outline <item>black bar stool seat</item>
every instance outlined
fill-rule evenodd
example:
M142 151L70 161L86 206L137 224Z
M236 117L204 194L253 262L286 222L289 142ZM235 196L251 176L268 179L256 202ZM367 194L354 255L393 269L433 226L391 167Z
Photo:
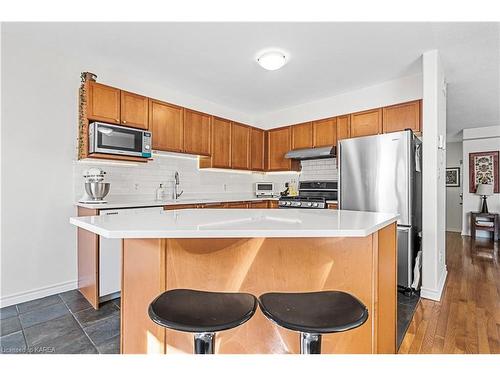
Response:
M278 325L291 330L301 332L301 352L309 354L319 354L321 347L321 334L333 333L347 331L358 327L365 323L368 318L368 310L357 298L347 293L339 291L321 291L319 292L293 293L267 293L260 296L260 307L264 315Z
M166 328L195 334L195 353L202 354L213 353L214 336L216 332L234 328L246 322L254 315L257 305L257 300L253 295L246 293L232 293L210 292L186 289L175 289L164 292L160 295L150 304L148 312L151 319L156 323Z

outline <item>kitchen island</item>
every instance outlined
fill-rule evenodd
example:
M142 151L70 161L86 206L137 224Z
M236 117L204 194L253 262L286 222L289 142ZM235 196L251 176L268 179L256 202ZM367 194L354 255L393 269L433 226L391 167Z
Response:
M265 209L187 209L125 216L95 216L70 218L71 223L86 231L108 238L123 238L121 318L121 353L192 353L192 335L165 329L152 322L147 313L148 305L157 295L166 290L184 288L212 291L243 291L257 295L272 291L304 291L341 290L356 295L369 309L369 319L362 327L346 332L323 336L322 353L396 353L396 225L397 215L389 214L336 210ZM299 353L299 334L277 326L257 311L254 317L242 326L217 334L216 353Z

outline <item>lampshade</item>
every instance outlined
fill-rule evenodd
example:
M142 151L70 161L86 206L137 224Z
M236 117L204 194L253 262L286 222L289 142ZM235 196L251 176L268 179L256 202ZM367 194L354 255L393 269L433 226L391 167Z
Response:
M477 187L476 194L479 195L485 196L489 196L493 194L493 185L491 184L478 184Z

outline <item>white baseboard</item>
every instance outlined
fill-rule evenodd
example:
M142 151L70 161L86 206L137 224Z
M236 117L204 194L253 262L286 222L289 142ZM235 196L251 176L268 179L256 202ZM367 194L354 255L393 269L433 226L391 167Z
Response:
M440 281L439 281L437 289L430 289L422 287L420 297L436 301L440 301L441 300L442 292L443 292L447 277L447 269L445 265L445 269L443 273Z
M461 233L462 231L462 229L460 228L447 228L446 231L451 232Z
M56 284L49 286L28 291L9 295L0 297L0 308L17 304L40 298L59 293L75 289L79 286L77 280Z

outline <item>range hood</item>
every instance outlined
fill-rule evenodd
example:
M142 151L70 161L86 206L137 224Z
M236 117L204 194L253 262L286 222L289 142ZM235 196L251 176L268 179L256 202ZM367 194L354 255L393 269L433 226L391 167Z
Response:
M332 158L336 157L336 146L328 146L326 147L313 148L299 149L290 151L285 154L285 158L290 159L295 159L302 160L313 159Z

